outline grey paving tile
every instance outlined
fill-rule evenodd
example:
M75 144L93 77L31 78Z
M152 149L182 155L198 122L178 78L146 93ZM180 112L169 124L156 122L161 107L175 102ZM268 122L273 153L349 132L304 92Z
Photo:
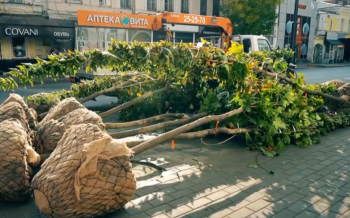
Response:
M339 202L335 204L330 207L329 211L331 211L341 215L345 213L350 210L350 206L342 203L340 202Z
M311 206L311 204L307 202L299 200L299 201L296 202L289 207L288 208L289 210L298 214L299 213L300 213L305 210L310 206Z
M274 218L292 218L296 216L297 214L289 210L285 209L273 216L271 217Z
M320 218L340 218L340 215L336 213L330 211L326 211L319 216L317 217Z
M260 210L257 212L249 216L249 218L271 218L274 214L275 213L267 208L263 208L265 209Z
M294 217L297 218L313 218L319 216L318 214L305 210L306 211L304 211L296 216Z
M319 201L313 204L308 208L307 209L307 210L319 215L323 213L323 212L327 210L332 206L328 204L321 201Z
M252 203L246 206L246 208L250 209L251 210L256 212L262 209L272 203L270 202L269 202L264 199L260 199L256 201L255 201Z
M242 208L232 213L225 217L228 218L244 218L248 217L254 213L255 212L246 208Z

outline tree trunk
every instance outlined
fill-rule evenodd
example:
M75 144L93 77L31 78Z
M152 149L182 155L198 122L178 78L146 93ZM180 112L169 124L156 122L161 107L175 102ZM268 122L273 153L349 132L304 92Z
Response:
M102 118L107 117L111 115L127 108L135 104L140 102L145 99L155 94L163 92L169 89L167 88L169 87L164 87L164 88L157 90L145 93L145 94L130 101L123 103L123 104L112 109L107 111L100 114L99 114Z
M133 148L135 155L139 154L161 143L170 139L172 139L178 135L184 132L186 132L203 124L208 123L214 121L220 121L228 118L235 115L239 114L243 112L243 107L233 110L221 115L210 115L199 119L195 121L185 125L177 128L166 133L153 139L146 142L140 144Z
M251 129L245 129L247 128L239 129L231 129L224 127L222 127L217 129L210 129L194 132L186 133L182 133L175 137L173 138L176 139L186 139L201 138L205 137L209 135L213 135L218 134L218 133L231 135L236 134L248 133L252 131ZM126 141L128 147L131 148L132 148L142 143L149 141L150 140L136 140L132 141ZM158 137L160 136L153 136L152 139Z
M207 113L201 113L203 114L194 115L194 116L190 118L171 121L160 123L146 127L142 127L137 129L129 130L121 132L114 133L110 134L113 138L123 138L136 135L141 134L152 132L156 130L161 129L172 126L181 125L183 125L187 123L192 122L207 115Z

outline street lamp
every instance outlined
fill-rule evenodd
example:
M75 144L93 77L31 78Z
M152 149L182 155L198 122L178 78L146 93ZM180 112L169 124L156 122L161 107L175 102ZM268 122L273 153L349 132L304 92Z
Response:
M292 64L296 65L296 40L297 32L298 16L299 0L295 0L294 17L293 27L292 31L291 44L291 48L294 52L294 54L292 58Z

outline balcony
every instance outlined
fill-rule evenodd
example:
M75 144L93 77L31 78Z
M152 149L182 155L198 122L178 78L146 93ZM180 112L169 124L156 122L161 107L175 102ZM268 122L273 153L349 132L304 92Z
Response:
M43 7L42 5L38 5L39 3L38 1L34 1L34 4L31 4L33 3L22 0L10 0L6 2L8 3L2 4L0 4L0 11L5 14L16 14L35 15L42 15L43 13Z

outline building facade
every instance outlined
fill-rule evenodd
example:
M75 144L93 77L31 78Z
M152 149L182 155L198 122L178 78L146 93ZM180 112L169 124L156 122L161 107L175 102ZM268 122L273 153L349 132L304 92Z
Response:
M318 13L317 15L318 21L316 29L314 52L313 61L316 63L337 63L346 61L350 62L350 7L347 6L348 2L336 2L337 4L330 3L326 2L317 2L317 9Z
M81 50L96 48L106 49L108 46L112 37L118 40L132 41L135 40L147 42L160 40L166 37L164 31L152 31L149 27L152 18L150 16L160 12L167 11L204 15L215 15L220 13L220 1L214 0L6 0L0 6L0 71L8 71L8 68L13 67L23 62L35 62L35 57L45 58L49 53L61 52L77 48ZM129 19L135 19L144 21L136 26L127 27L123 26L106 27L101 22L93 27L89 25L78 25L78 19L85 19L89 9L93 13L102 15L106 13L112 13L116 16L128 15ZM174 39L177 41L182 40L186 42L192 42L194 38L193 31L190 26L185 27L177 26L169 26L175 33ZM84 11L80 13L79 15L77 10Z
M297 27L296 47L297 59L298 62L305 62L312 61L314 46L315 29L317 24L316 17L317 14L315 8L314 1L306 0L300 0L299 3L300 6L298 10ZM295 0L285 0L277 7L276 11L278 15L277 19L276 19L272 43L273 47L286 48L291 47L292 30L294 23L294 10Z

